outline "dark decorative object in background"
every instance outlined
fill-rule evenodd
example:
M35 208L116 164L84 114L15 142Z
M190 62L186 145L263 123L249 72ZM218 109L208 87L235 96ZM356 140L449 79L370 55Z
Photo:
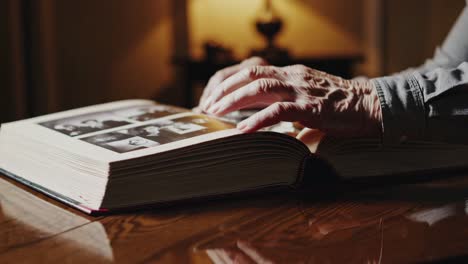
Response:
M212 41L208 41L204 43L204 60L213 63L222 63L226 64L233 63L234 61L232 50L216 42Z
M265 0L262 8L255 22L256 29L266 40L266 44L265 48L258 50L253 50L251 54L253 56L260 56L264 58L273 63L276 62L283 62L289 60L289 54L287 50L279 47L275 45L275 39L277 35L283 27L283 22L279 16L276 13L275 9L273 8L271 0Z

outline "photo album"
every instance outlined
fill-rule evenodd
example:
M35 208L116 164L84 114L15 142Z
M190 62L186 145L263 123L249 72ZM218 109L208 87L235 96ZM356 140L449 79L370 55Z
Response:
M0 173L91 215L192 199L206 198L270 188L299 186L306 176L309 180L317 176L313 166L306 166L310 159L319 160L331 168L340 177L349 178L414 173L420 171L466 167L467 162L458 157L468 155L468 146L423 142L411 142L391 146L382 144L379 139L363 139L339 140L327 137L317 131L302 128L295 123L283 122L254 133L243 134L235 128L236 124L254 112L250 111L234 112L222 118L218 118L194 112L187 109L161 104L146 100L126 100L81 108L4 124L0 127Z

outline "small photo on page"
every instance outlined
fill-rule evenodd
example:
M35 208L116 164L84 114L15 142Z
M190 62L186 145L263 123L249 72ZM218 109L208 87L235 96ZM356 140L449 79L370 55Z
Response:
M107 143L106 142L107 146L120 153L123 153L135 150L153 147L160 145L160 143L147 139L140 137L133 137L119 141L115 141Z
M206 129L206 127L199 125L190 123L182 122L175 122L174 124L167 127L165 128L168 130L179 135L183 135L188 134L194 132L201 131Z
M208 116L202 115L191 115L183 117L174 119L173 118L174 124L172 127L168 128L175 133L184 135L187 134L197 134L197 135L229 129L235 128L234 124L229 122L225 122Z
M163 105L154 105L152 106L146 106L132 107L125 109L119 110L114 112L115 115L128 119L141 122L147 121L183 112L186 112L186 110L180 108Z
M164 120L164 122L157 122L142 126L136 127L124 131L120 131L129 135L143 137L155 141L160 142L158 143L162 144L170 143L184 138L169 131L167 128L175 124L172 120Z
M39 123L43 126L56 131L73 137L108 129L114 128L127 125L132 123L127 121L120 117L113 115L108 112L103 112L99 113L95 113L91 114L72 117Z
M160 145L160 143L155 141L144 138L137 136L133 136L125 133L126 129L121 131L102 134L86 138L82 138L81 140L106 149L121 153L142 149L153 147Z

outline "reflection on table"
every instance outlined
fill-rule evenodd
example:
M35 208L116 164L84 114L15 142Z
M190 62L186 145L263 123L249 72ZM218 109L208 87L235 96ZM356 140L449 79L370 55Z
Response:
M19 262L45 262L49 263L80 262L106 263L113 262L214 263L295 263L299 262L332 263L397 263L460 260L468 256L468 187L468 177L460 175L456 177L443 177L424 182L365 187L351 184L343 186L322 186L301 191L263 194L204 202L195 202L169 207L97 217L90 217L24 187L2 176L0 180L0 263Z

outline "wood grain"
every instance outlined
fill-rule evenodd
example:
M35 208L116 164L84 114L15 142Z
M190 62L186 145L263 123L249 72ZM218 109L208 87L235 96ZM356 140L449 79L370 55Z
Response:
M350 184L341 188L321 188L291 193L280 193L189 204L96 218L86 217L76 211L34 193L26 192L22 187L0 179L0 263L18 262L75 263L282 263L407 263L437 261L462 261L468 256L468 175L426 182L367 188Z
M0 179L0 256L5 253L13 249L21 248L33 243L46 239L55 235L78 227L87 224L90 220L63 209L32 194L22 189L7 181Z

